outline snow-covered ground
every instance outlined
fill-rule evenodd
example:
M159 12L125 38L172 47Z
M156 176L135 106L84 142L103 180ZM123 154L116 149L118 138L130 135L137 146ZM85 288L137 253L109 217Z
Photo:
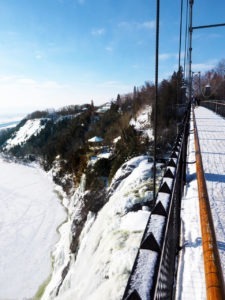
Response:
M225 119L205 108L201 107L195 110L197 124L200 142L203 164L205 175L209 198L210 202L217 239L220 256L225 278Z
M206 299L205 286L205 281L201 235L200 221L199 216L199 208L198 191L196 174L195 153L193 126L193 117L191 117L190 132L189 140L188 144L187 171L186 179L187 181L181 205L181 235L180 246L182 247L179 253L179 260L177 282L176 287L176 300L185 300L196 299L201 300Z
M0 156L0 212L1 212L0 225L0 299L14 299L19 300L33 297L42 283L48 278L51 272L52 263L51 254L55 244L59 238L57 231L57 227L66 219L66 214L55 191L55 186L47 175L40 168L33 166L28 166L5 161Z
M34 119L30 120L27 120L25 124L16 132L15 136L6 141L5 149L8 150L14 146L19 145L24 143L33 135L37 135L45 126L46 125L41 125L42 119Z
M140 110L135 119L133 118L131 119L130 124L131 125L133 125L136 130L139 131L141 130L143 132L144 136L150 138L148 139L153 139L153 131L151 126L150 125L150 120L152 109L152 107L147 105L146 105L144 109Z

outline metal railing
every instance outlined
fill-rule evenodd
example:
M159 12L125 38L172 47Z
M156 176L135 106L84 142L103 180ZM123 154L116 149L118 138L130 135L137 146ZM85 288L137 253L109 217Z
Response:
M186 174L186 162L187 142L189 131L190 109L189 106L181 126L176 140L173 149L171 156L167 165L163 179L157 195L156 203L149 218L133 268L131 272L123 298L127 300L135 300L164 299L168 300L173 298L174 277L176 265L176 261L179 248L180 222L180 206Z
M201 106L205 107L211 110L224 117L225 117L225 100L209 100L205 101L207 100L201 102Z

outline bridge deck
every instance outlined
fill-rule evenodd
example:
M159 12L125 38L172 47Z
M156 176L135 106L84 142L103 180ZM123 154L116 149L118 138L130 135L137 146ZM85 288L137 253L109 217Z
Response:
M200 223L199 216L199 210L198 195L196 175L195 154L194 145L194 138L192 133L193 125L191 123L191 132L189 142L189 146L187 176L187 184L185 193L182 202L181 219L182 217L182 230L180 258L179 263L177 281L177 288L176 299L206 299L204 271L202 252ZM216 232L221 261L225 276L225 119L217 115L213 112L203 107L199 107L195 109L195 113L199 137L203 163L209 198Z

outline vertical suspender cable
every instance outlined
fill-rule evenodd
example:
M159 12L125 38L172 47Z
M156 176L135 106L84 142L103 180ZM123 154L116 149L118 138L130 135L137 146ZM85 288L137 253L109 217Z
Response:
M189 81L189 103L191 103L192 93L192 34L193 30L192 25L193 7L194 0L189 0L190 7L189 16L189 77L188 75Z
M181 58L181 51L182 37L182 33L183 15L183 0L181 0L180 17L179 37L179 45L178 66L177 79L176 85L177 83L177 89L176 106L176 121L177 135L178 133L178 129L179 129L178 124L178 120L179 106L180 101L181 103L180 94L180 79L182 79L181 66L181 62L180 64Z
M179 51L178 66L178 71L180 70L181 62L180 64L181 58L181 49L182 37L182 33L183 17L183 0L181 0L181 4L180 17L180 27L179 31L180 29L179 36Z
M159 97L158 92L158 82L159 56L159 28L160 8L160 0L156 0L156 36L155 55L155 94L154 113L154 155L153 174L153 198L154 204L156 201L156 167L157 149L157 126L158 100Z
M184 68L183 66L185 77L187 77L186 74L186 58L188 57L187 44L187 40L188 24L188 0L187 0L186 7L186 19L185 34L185 41L184 52L185 50L184 59Z

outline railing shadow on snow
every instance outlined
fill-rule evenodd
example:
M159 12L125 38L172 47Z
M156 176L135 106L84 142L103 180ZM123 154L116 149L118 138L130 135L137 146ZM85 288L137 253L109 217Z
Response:
M176 262L179 249L180 221L180 207L181 199L185 182L186 168L187 141L189 132L190 112L190 108L188 107L174 145L173 150L166 167L164 176L161 183L157 196L155 205L151 213L144 232L140 247L135 260L125 291L122 299L126 300L173 299L173 292L175 270Z

